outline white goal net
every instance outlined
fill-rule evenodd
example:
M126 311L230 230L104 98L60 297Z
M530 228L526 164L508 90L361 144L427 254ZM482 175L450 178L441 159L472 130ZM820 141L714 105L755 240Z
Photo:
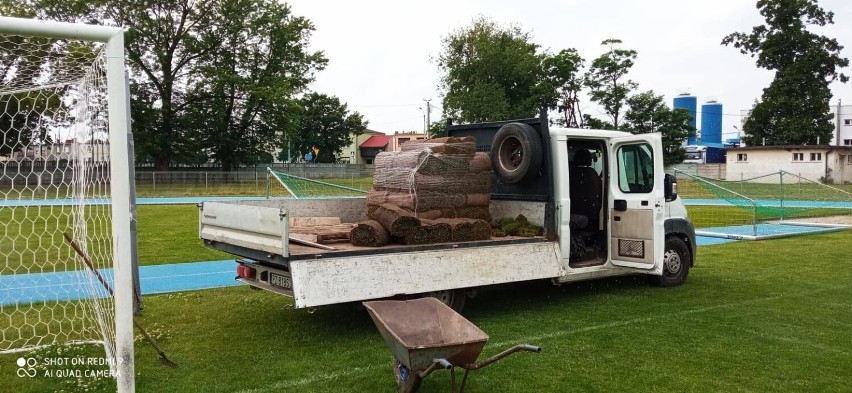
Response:
M25 353L37 348L78 343L97 343L103 347L106 362L119 378L119 391L132 390L132 312L128 284L130 268L129 183L127 149L127 92L123 67L123 42L121 29L113 28L0 18L0 316L0 353L17 352Z

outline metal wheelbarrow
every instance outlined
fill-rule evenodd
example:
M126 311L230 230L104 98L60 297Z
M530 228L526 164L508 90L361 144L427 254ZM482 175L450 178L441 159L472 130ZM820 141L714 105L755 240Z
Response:
M429 297L405 301L372 301L363 303L394 357L394 373L400 393L412 393L417 391L423 378L438 369L449 369L451 373L452 392L456 392L455 368L459 367L465 370L458 392L463 392L469 372L489 365L513 353L522 351L541 352L540 347L529 345L517 345L478 363L476 361L489 338L485 333L469 321L437 299Z

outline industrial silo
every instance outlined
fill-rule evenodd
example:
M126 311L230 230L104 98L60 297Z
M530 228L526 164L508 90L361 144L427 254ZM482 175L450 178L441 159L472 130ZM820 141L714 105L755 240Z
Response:
M689 93L688 91L683 91L674 98L673 105L674 109L686 109L689 113L691 117L689 124L691 129L687 138L687 145L697 145L697 140L695 132L696 124L697 98Z
M722 129L722 114L723 108L722 104L713 99L710 99L701 106L701 144L712 143L721 143Z

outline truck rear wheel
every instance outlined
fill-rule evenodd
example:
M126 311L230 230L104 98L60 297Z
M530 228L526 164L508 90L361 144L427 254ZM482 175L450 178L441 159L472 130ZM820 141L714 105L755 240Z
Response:
M535 129L527 124L517 123L510 123L501 127L496 133L492 142L491 151L492 166L499 179L510 184L525 182L535 178L541 168L544 151L541 141Z
M666 237L664 256L663 271L661 276L655 276L653 281L657 284L664 287L671 287L680 285L684 283L687 277L691 263L691 256L688 246L680 238L673 236Z
M436 298L460 314L464 307L466 299L466 294L464 290L457 289L455 290L448 290L429 292L425 296Z

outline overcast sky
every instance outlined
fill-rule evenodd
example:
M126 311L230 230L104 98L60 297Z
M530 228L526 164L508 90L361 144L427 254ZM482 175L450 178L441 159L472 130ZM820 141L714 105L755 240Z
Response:
M740 110L749 108L772 79L772 72L755 68L754 59L720 43L724 36L735 31L750 31L752 27L763 22L755 7L756 0L716 0L712 2L683 0L544 0L508 1L504 0L350 1L291 0L293 13L306 17L314 23L316 30L311 40L311 49L324 51L329 61L328 67L317 75L312 90L338 96L352 108L364 114L371 129L387 133L404 130L422 130L424 99L433 99L432 121L440 117L441 95L438 86L438 69L432 60L441 51L441 39L449 33L469 24L477 15L484 15L502 24L515 23L531 33L534 42L553 53L566 48L576 48L587 61L596 57L605 49L599 43L608 37L624 40L623 46L638 51L638 60L628 76L639 84L639 91L652 90L665 96L668 103L683 89L689 89L701 104L708 98L714 98L724 104L723 133L735 132L733 125L740 125ZM852 0L822 0L819 4L835 13L835 24L817 31L839 40L844 45L843 56L852 59ZM838 98L852 105L852 84L833 83L831 105L836 105ZM600 109L588 102L581 103L584 112L602 117Z

